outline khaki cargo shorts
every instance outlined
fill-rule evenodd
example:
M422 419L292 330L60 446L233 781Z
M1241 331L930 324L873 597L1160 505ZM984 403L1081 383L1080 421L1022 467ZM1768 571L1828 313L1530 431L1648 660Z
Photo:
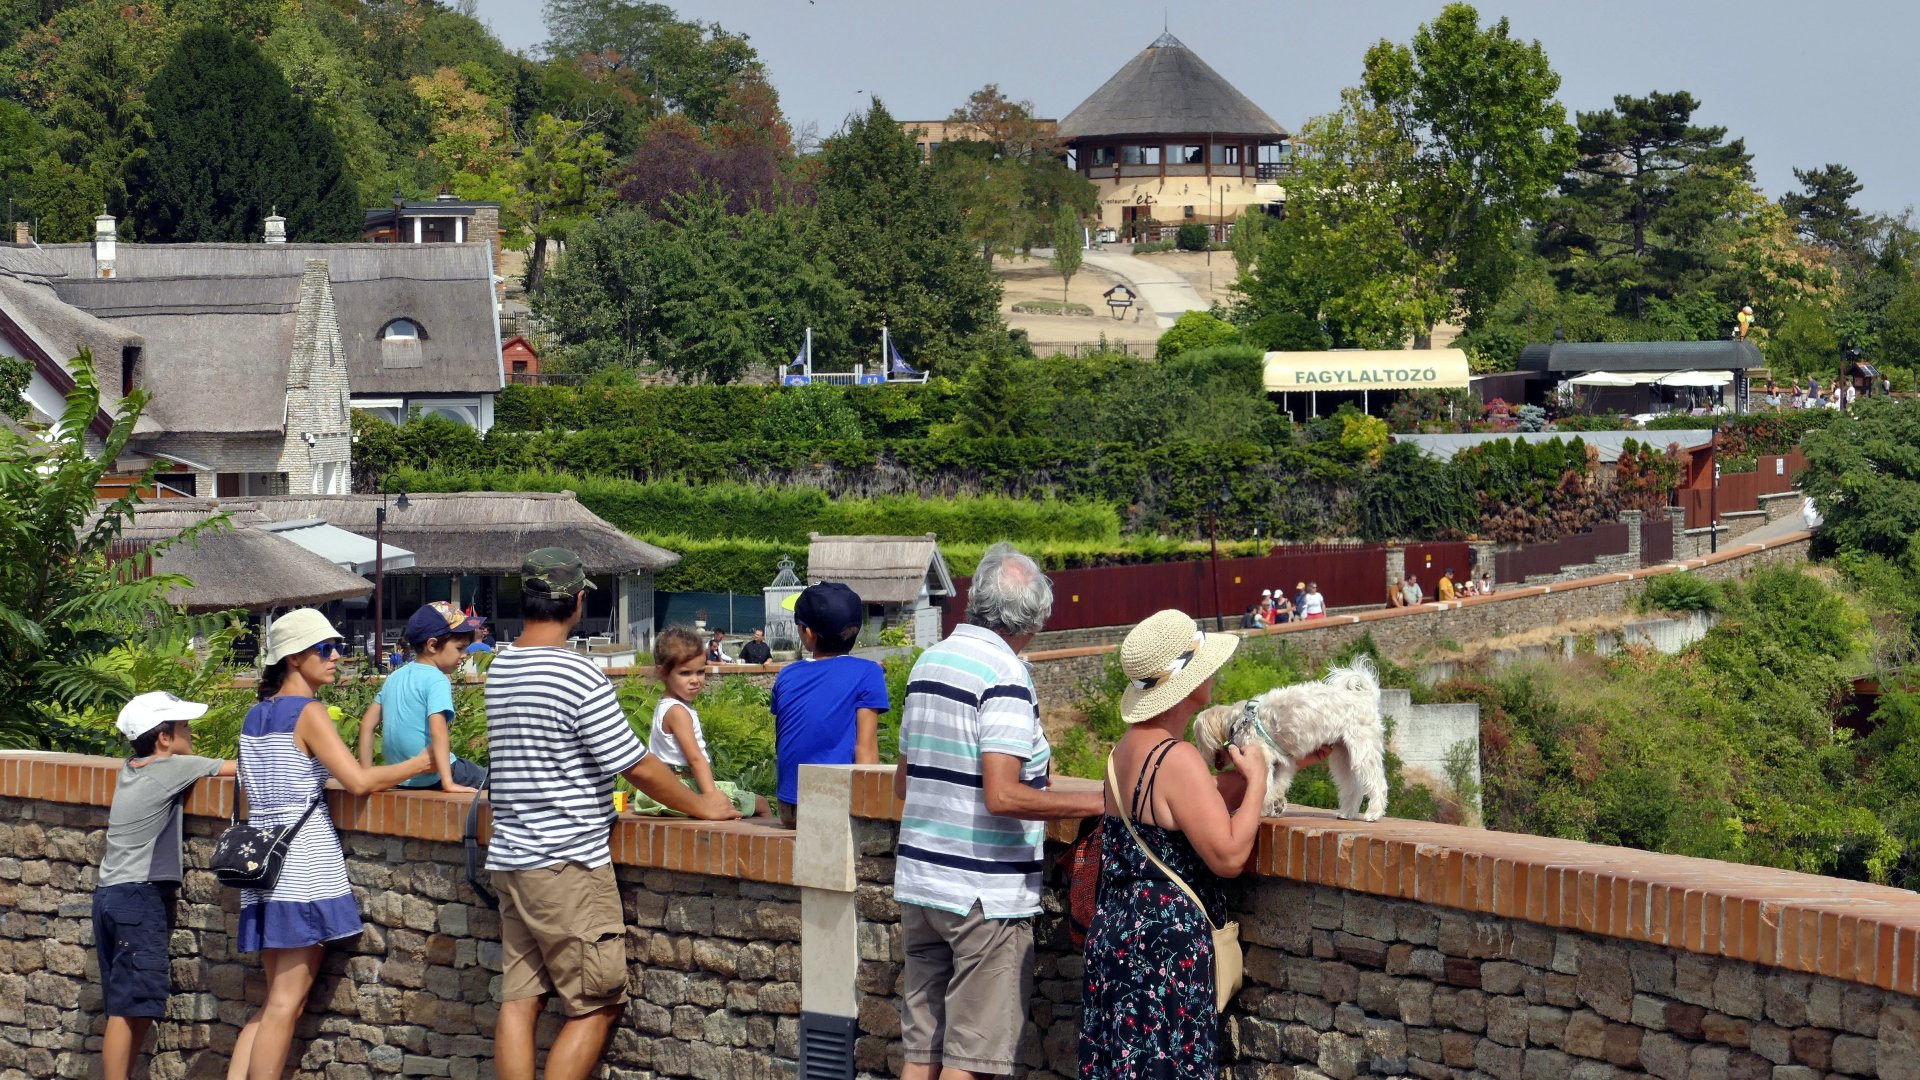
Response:
M920 1064L936 1063L973 1072L1001 1075L1013 1072L1033 987L1034 941L1030 919L985 919L977 902L966 916L906 903L899 905L905 958L903 1034L905 1061Z
M627 1000L626 927L613 867L609 864L591 870L571 862L535 869L491 872L491 881L500 901L502 956L501 1000L512 1001L556 993L567 1016L581 1016Z

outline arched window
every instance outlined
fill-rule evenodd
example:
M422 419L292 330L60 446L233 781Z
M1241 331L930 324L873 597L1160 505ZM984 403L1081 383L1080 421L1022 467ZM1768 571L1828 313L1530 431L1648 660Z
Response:
M416 340L423 339L427 336L416 322L406 318L395 318L383 327L380 333L381 340Z

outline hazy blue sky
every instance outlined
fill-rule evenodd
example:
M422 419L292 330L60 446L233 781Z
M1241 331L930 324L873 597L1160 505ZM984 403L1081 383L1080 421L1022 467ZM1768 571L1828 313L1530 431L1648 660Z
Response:
M874 92L902 119L941 119L984 83L997 82L1010 97L1030 99L1044 118L1065 115L1159 33L1164 11L1174 33L1289 130L1336 105L1339 88L1356 82L1364 50L1382 36L1403 42L1442 6L1439 0L1370 0L1333 2L1099 0L684 0L672 5L685 17L715 22L752 38L795 126L812 119L828 135ZM1604 108L1615 94L1685 89L1704 102L1698 122L1723 125L1748 143L1760 183L1771 197L1795 186L1791 169L1837 161L1856 171L1866 188L1856 201L1869 211L1894 211L1920 202L1920 149L1912 110L1920 105L1920 5L1907 0L1853 0L1811 4L1778 0L1529 0L1504 6L1480 5L1483 21L1506 14L1517 36L1541 40L1562 80L1561 99L1571 111ZM479 13L510 48L534 50L545 37L538 0L479 0Z

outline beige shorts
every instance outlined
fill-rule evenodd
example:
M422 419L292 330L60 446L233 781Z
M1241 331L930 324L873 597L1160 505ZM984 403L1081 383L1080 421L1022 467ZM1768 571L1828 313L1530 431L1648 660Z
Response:
M966 917L903 902L899 907L905 952L903 1038L906 1061L919 1064L935 1063L980 1073L1007 1074L1013 1072L1033 987L1034 941L1030 919L985 919L977 902Z
M556 993L567 1016L578 1016L624 1003L627 997L626 929L613 867L609 864L590 870L571 862L536 869L491 872L491 881L500 901L502 956L501 998L505 1002Z

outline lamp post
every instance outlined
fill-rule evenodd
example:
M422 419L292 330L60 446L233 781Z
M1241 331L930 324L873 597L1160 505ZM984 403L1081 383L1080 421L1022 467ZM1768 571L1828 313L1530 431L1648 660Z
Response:
M382 502L376 510L374 617L374 670L378 671L384 649L384 527L388 513L387 498L389 487L387 478L383 478L381 485ZM403 511L408 508L409 502L404 482L399 485L398 496L393 508Z
M1717 554L1718 515L1717 510L1717 489L1721 471L1718 457L1717 440L1720 423L1717 418L1712 429L1710 445L1710 459L1712 463L1713 473L1710 488L1709 528L1710 532L1710 551Z
M393 217L392 229L393 233L393 242L397 244L401 242L401 221L405 203L404 194L397 188L392 197Z

